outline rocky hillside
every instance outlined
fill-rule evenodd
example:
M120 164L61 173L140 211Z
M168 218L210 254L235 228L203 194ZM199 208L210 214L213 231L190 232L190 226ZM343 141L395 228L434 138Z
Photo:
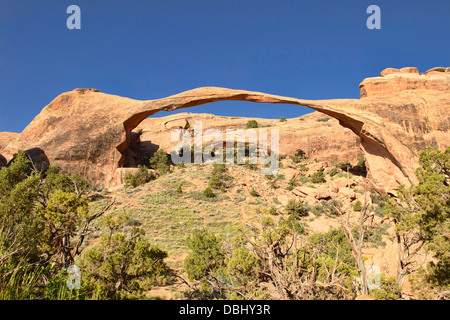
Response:
M109 214L124 214L130 219L128 224L141 227L150 241L168 252L170 267L186 279L182 263L189 252L184 239L198 228L204 227L220 236L224 240L229 240L240 231L258 227L265 217L271 217L276 221L281 217L286 217L286 205L292 200L303 202L308 209L308 214L300 220L305 229L305 237L318 233L324 233L333 228L341 228L336 208L347 214L351 225L356 226L362 208L367 206L370 218L367 224L371 231L363 250L366 267L377 266L384 275L395 278L397 269L396 257L398 253L392 226L383 213L383 204L357 166L348 172L339 168L326 161L304 160L299 163L294 163L290 157L281 159L281 167L275 178L262 175L259 170L246 165L227 165L224 180L225 189L213 189L214 198L207 198L202 191L208 187L212 173L213 165L190 165L173 167L173 171L160 176L155 180L135 188L119 185L103 191L104 198L94 203L93 208L102 207L113 198L117 201ZM151 294L170 299L182 299L182 291L187 289L186 285L177 281L169 286L156 287ZM406 280L403 286L404 296L410 295L410 284ZM100 229L89 242L94 244L103 231ZM426 259L426 254L420 254L418 263L423 263ZM122 169L127 172L132 172L138 169ZM322 178L317 180L317 172Z

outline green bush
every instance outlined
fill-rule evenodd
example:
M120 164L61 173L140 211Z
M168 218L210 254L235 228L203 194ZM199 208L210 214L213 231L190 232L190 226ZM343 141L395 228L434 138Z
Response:
M163 174L169 172L170 170L171 160L170 162L170 157L164 150L160 149L158 151L154 153L152 157L149 160L149 162L150 168L156 170L159 174Z
M144 184L152 180L156 179L155 175L153 173L149 173L148 167L141 165L138 166L138 171L134 174L131 173L127 173L124 178L125 183L125 187L132 187L136 188L136 187Z
M338 172L336 168L333 168L329 170L328 173L331 177L335 176Z
M360 200L358 200L354 203L353 208L353 210L357 212L360 212L362 209L362 204Z
M307 153L300 149L298 149L296 154L289 157L295 163L299 163L306 159L307 159L306 154Z
M280 117L280 122L287 122L287 121L284 117Z
M357 166L364 167L366 166L365 157L362 155L358 157L358 159Z
M401 297L401 291L402 291L401 287L396 284L396 280L395 277L387 277L383 274L381 274L380 277L380 288L378 288L370 290L370 294L377 300L399 300Z
M99 245L97 245L87 250L80 261L80 266L83 271L83 278L82 289L88 299L133 299L145 297L145 292L150 289L152 284L158 283L163 278L167 278L169 274L169 269L164 260L167 256L167 253L154 246L151 246L141 230L135 228L130 236L120 233L110 234L108 233L103 236Z
M258 124L256 120L249 120L246 124L246 129L254 128L258 128Z
M285 209L286 213L293 216L297 218L302 217L308 216L308 211L307 209L302 202L293 200L291 199L285 207Z
M210 187L207 187L203 192L204 196L208 198L215 198L216 196Z
M352 165L348 162L340 162L337 164L337 168L341 169L342 171L346 171L351 169L352 167Z
M321 171L318 171L314 173L311 177L311 182L316 183L321 183L325 182L324 175L325 174Z
M224 254L222 251L222 245L218 238L212 233L205 229L198 229L193 231L192 235L188 236L186 239L186 244L191 251L184 261L184 268L190 280L205 281L209 275L210 275L224 264L225 260Z
M220 189L222 185L221 180L221 179L220 175L215 174L211 176L208 182L208 186L213 189Z
M253 189L250 191L250 195L254 197L258 197L259 195L255 189Z

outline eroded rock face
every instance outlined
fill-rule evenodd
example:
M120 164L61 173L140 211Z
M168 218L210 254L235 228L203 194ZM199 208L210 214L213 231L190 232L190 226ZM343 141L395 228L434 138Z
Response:
M46 107L42 111L21 134L2 151L7 158L23 146L27 148L38 147L43 149L52 163L59 165L67 172L87 175L99 184L108 185L111 181L117 168L123 166L128 151L133 142L132 131L147 117L163 110L168 111L224 100L235 100L303 105L337 119L340 125L349 129L359 137L361 148L365 154L369 177L375 186L387 192L394 192L398 185L416 182L414 171L417 165L418 152L427 146L431 146L443 149L449 145L449 113L450 95L449 91L450 75L448 71L435 70L420 75L413 67L398 71L384 71L381 77L365 79L361 84L361 99L308 100L279 96L263 93L212 87L198 88L162 99L141 101L101 93L95 90L78 89L60 95Z

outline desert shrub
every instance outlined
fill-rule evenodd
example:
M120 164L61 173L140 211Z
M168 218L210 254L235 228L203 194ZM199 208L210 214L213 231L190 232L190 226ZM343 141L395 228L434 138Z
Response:
M258 124L256 120L249 120L246 124L246 129L254 128L258 128Z
M255 189L253 189L250 191L250 195L254 197L258 197L259 195Z
M386 205L385 213L394 220L396 237L402 238L402 244L399 248L402 258L403 267L397 279L399 285L403 284L404 276L415 271L408 264L416 253L411 251L412 246L423 246L432 253L435 260L429 263L422 279L422 287L427 288L434 291L435 297L440 299L449 298L448 289L450 285L450 236L450 191L450 146L444 151L430 147L419 152L419 166L415 172L418 184L407 187L403 185L398 188L398 198L390 198Z
M281 118L280 116L280 122L287 122L286 118L282 116Z
M343 171L346 171L351 169L352 167L352 165L348 162L340 162L337 164L337 168Z
M206 281L212 273L222 266L223 266L225 259L224 253L222 251L222 245L217 237L206 229L196 229L191 235L186 238L186 244L191 251L184 261L184 268L190 280L195 280Z
M163 174L169 172L170 170L171 160L170 162L170 157L164 150L160 149L158 151L154 153L152 157L149 160L149 164L150 168L156 170L159 174Z
M362 209L362 204L360 200L357 200L353 205L353 210L357 212L360 212Z
M305 153L302 149L298 149L295 155L290 156L290 159L295 163L299 163L305 159L307 158L306 155L306 151Z
M100 244L88 249L83 255L79 262L80 266L83 271L83 280L82 285L83 291L87 298L92 299L129 299L144 298L145 292L149 290L152 285L167 278L170 270L164 261L168 254L155 246L151 246L149 242L145 238L142 230L134 228L131 234L127 235L122 233L106 233L102 238Z
M212 175L209 180L208 182L208 186L213 189L220 189L220 188L222 185L221 181L221 177L218 175Z
M358 157L357 166L363 167L367 166L366 165L365 157L362 155Z
M215 198L216 196L210 187L207 187L203 192L204 196L208 198Z
M377 288L370 290L370 294L377 300L397 300L401 299L401 291L402 291L401 287L396 284L396 280L395 277L387 277L383 274L381 274L380 277L380 288Z
M328 172L328 173L331 177L335 176L338 172L336 168L331 168Z
M284 299L352 299L356 294L354 279L358 274L350 246L342 230L333 230L324 234L317 234L296 244L296 250L292 250L293 242L304 233L304 226L291 215L288 219L280 218L277 224L270 216L261 220L261 228L255 228L248 234L240 233L229 241L222 242L216 235L204 229L196 230L188 237L186 242L191 251L184 263L189 279L194 282L190 296L206 299L245 299L249 298L268 299L278 296Z
M323 171L316 171L311 177L311 182L316 183L321 183L325 182L324 175Z
M125 187L132 187L136 188L136 187L144 184L152 180L156 179L155 175L149 171L147 167L143 165L139 165L138 167L138 171L137 172L133 174L131 173L127 173L124 178L125 183Z
M318 122L327 122L331 119L328 117L325 117L317 119Z
M293 200L291 199L285 207L285 211L286 213L295 217L303 217L308 215L308 211L307 209L302 202Z

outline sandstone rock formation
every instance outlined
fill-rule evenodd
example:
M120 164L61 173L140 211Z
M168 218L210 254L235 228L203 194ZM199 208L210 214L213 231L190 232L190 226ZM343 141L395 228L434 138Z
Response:
M361 99L306 100L255 92L213 87L198 88L162 99L141 101L105 94L92 89L78 89L60 95L47 106L42 111L21 134L2 151L3 155L8 158L21 147L31 148L36 147L43 149L52 163L59 165L68 172L76 172L87 175L99 183L108 185L113 177L115 169L124 166L126 155L134 152L131 147L136 140L133 136L133 130L148 117L162 110L169 111L224 100L235 100L303 105L337 119L342 126L351 130L359 137L361 148L365 154L369 177L376 187L387 192L394 192L398 185L416 182L414 171L419 150L431 146L443 149L450 144L449 132L450 74L448 70L439 68L421 75L413 68L384 70L381 77L367 78L360 84Z
M18 137L19 135L18 133L2 132L0 132L0 154L4 148Z

